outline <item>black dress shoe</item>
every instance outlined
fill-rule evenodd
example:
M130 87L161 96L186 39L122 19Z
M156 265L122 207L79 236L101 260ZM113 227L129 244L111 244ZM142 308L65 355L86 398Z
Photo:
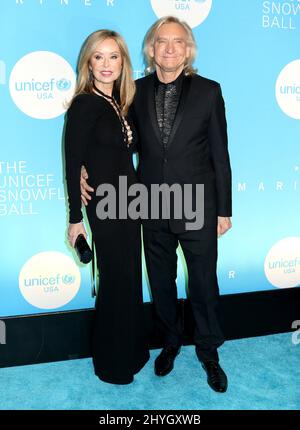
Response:
M228 384L227 379L227 377L225 373L217 362L212 360L212 361L201 362L202 366L206 372L207 376L207 381L209 385L214 391L222 393L226 392Z
M179 353L180 351L180 347L168 346L164 348L163 349L156 359L155 362L155 374L158 376L164 376L171 372L174 366L174 361L176 357Z

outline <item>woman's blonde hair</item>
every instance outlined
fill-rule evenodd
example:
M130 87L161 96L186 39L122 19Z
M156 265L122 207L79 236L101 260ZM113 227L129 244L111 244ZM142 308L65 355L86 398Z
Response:
M80 52L77 68L77 73L78 73L74 96L73 99L77 95L83 93L93 93L93 78L90 71L89 64L97 44L102 42L107 39L113 39L117 44L120 50L122 61L122 70L120 75L115 84L116 87L120 94L120 105L122 114L126 115L135 95L135 83L132 76L132 68L130 59L128 49L124 40L117 32L109 30L103 29L94 32L88 36L83 45Z
M187 36L187 44L191 49L191 53L184 66L185 74L187 75L196 73L196 69L194 69L192 65L195 59L196 55L197 48L196 43L191 27L184 21L182 21L176 17L172 16L166 16L159 19L151 26L146 35L144 41L144 46L143 51L146 64L147 64L146 73L152 73L155 69L155 63L154 58L149 55L150 48L154 46L155 39L155 35L162 25L172 23L178 24L182 26L186 32Z

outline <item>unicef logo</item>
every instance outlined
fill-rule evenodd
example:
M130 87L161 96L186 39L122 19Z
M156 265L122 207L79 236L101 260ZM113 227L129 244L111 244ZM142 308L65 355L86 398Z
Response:
M276 84L276 97L278 105L285 114L294 119L300 119L300 59L291 62L284 67L280 73L277 79Z
M164 0L166 1L158 0L151 0L151 4L154 12L158 18L169 15L175 16L182 20L187 22L192 28L197 26L204 22L208 16L210 12L212 5L212 0Z
M19 286L21 293L26 301L37 308L44 309L54 309L62 307L71 301L77 294L79 290L81 281L81 275L79 269L73 259L63 253L57 252L43 252L35 255L28 260L23 266L19 275Z
M64 58L53 52L47 51L38 51L27 54L23 57L15 64L10 75L9 82L9 88L12 99L18 108L28 116L38 119L49 119L57 117L65 112L67 103L72 97L74 92L76 77L74 72L71 66Z
M300 237L288 237L281 240L272 247L266 256L264 266L265 274L269 282L276 287L283 288L295 287L300 285Z
M60 80L56 82L56 87L57 85L58 90L63 91L68 91L71 87L71 81L66 79L60 79Z
M71 275L64 275L62 278L62 282L67 285L70 285L75 282L75 277Z

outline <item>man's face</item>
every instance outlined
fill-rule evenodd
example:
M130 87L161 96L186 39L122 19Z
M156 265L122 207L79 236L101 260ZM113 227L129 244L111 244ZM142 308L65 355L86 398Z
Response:
M187 44L187 34L184 28L180 24L174 23L166 23L161 26L155 35L154 42L154 46L149 48L149 54L154 60L157 67L166 72L174 72L182 70L187 59L190 55L191 49Z

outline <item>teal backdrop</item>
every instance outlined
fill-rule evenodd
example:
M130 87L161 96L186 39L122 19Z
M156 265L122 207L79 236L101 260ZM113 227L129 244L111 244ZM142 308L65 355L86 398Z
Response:
M300 0L225 0L0 0L0 224L1 240L0 259L0 316L21 315L74 310L94 307L94 300L91 296L91 268L80 264L66 240L67 220L62 155L62 136L65 107L64 102L74 90L77 57L84 39L93 31L103 28L114 29L123 35L129 46L135 78L143 76L142 42L147 29L160 16L174 14L187 21L193 28L198 47L196 66L199 74L220 82L225 100L228 125L229 146L233 176L233 228L219 242L218 276L221 295L300 286L300 280L300 149ZM186 297L186 267L179 248L178 297ZM143 293L145 303L151 299L144 265Z

